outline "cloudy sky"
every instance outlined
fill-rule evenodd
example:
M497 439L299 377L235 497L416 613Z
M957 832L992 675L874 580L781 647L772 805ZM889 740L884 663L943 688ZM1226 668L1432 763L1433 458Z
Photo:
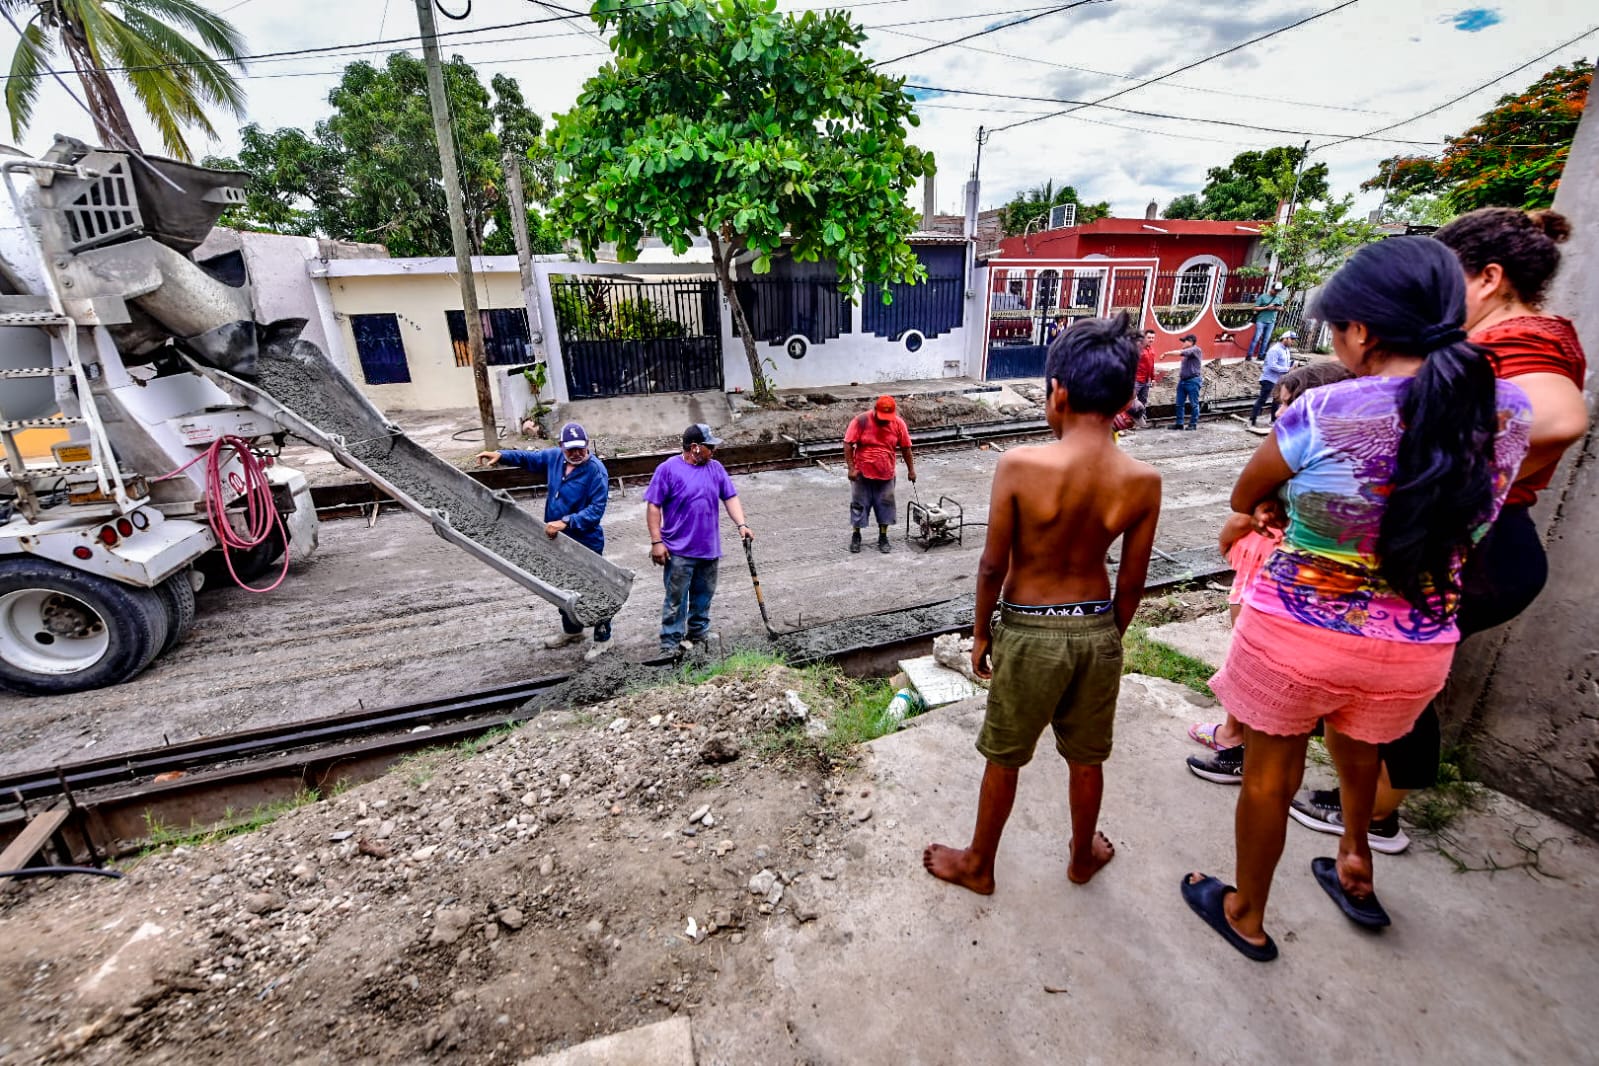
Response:
M842 5L813 0L779 0L784 10L845 6L868 31L867 52L916 86L922 123L913 138L936 155L941 172L937 190L941 210L955 211L973 160L978 126L993 130L982 157L983 207L998 206L1018 190L1050 179L1074 184L1087 200L1109 200L1116 214L1141 216L1145 203L1201 188L1206 170L1247 149L1310 142L1331 166L1334 192L1353 191L1392 151L1433 151L1445 135L1463 130L1502 93L1520 89L1555 64L1599 53L1599 32L1591 32L1513 75L1513 70L1599 26L1599 11L1587 0L1506 0L1480 8L1459 0L1268 0L1203 4L1185 0L1091 0L1064 12L1057 5L1009 7L990 0L868 0ZM242 81L249 94L247 122L308 128L327 114L326 95L344 64L406 46L402 43L289 57L265 54L403 38L417 33L414 0L205 0L236 23L252 56ZM529 0L474 0L468 20L441 23L447 53L461 54L487 77L501 72L517 76L531 105L545 115L565 109L607 54L587 21L508 26L557 14ZM22 147L40 151L57 130L90 137L88 120L61 89L45 91ZM1324 16L1096 106L1046 118L1079 102L1099 99L1321 12ZM236 123L218 119L221 142L195 150L230 153L237 145ZM1501 75L1510 75L1422 119L1406 121ZM987 30L981 37L909 58L910 53ZM1398 124L1375 139L1333 143ZM152 150L160 141L151 131L140 135ZM466 0L443 0L454 11Z

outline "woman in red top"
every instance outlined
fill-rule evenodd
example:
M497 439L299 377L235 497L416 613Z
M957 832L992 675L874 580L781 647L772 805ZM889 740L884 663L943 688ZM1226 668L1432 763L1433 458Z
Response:
M1465 214L1438 230L1433 236L1454 250L1467 276L1467 326L1471 341L1485 348L1497 376L1520 387L1531 401L1533 417L1529 449L1498 520L1467 562L1457 623L1463 637L1509 622L1531 604L1543 588L1548 576L1546 552L1529 511L1541 490L1547 488L1563 453L1587 434L1588 416L1583 391L1587 361L1571 321L1540 312L1543 295L1560 264L1559 244L1570 235L1569 222L1556 212L1487 208ZM1440 751L1440 729L1436 703L1426 709L1409 735L1382 748L1383 776L1373 811L1370 841L1374 850L1397 852L1409 844L1396 815L1408 791L1435 785ZM1342 810L1336 790L1303 792L1293 802L1292 817L1314 830L1343 833Z

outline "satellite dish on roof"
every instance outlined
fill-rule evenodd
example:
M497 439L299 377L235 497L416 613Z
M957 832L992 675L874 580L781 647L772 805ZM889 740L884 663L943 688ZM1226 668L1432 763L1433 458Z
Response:
M1075 226L1076 204L1061 204L1051 208L1049 218L1049 229L1060 229Z

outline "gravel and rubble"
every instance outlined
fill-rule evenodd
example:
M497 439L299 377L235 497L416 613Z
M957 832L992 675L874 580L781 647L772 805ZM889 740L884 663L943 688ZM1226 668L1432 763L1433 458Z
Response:
M412 757L379 780L289 811L261 830L214 843L180 846L130 863L125 881L28 882L0 903L0 1061L163 1062L415 1061L508 1062L714 1001L757 1001L771 986L761 939L769 926L817 921L818 879L833 879L853 847L849 831L870 816L871 798L854 768L830 764L817 747L773 742L784 728L803 736L832 711L831 697L788 668L774 666L641 690L579 711L554 710L465 749L439 749Z

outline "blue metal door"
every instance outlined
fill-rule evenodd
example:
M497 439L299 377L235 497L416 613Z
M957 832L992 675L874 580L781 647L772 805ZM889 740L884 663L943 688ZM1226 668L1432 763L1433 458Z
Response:
M411 379L396 314L359 314L351 316L351 326L365 381L370 385L401 383L409 383Z

